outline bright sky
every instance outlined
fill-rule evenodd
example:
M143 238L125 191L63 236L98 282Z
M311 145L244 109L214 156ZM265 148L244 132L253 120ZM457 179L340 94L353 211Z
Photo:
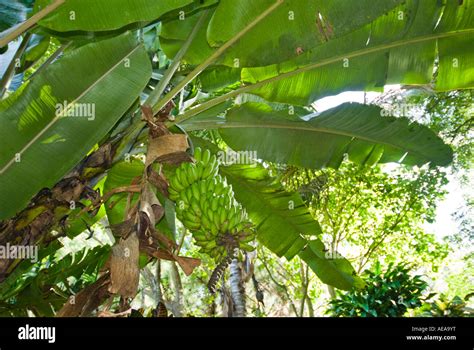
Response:
M423 226L427 231L433 233L439 238L455 233L457 229L457 224L453 219L452 214L459 210L459 208L465 205L463 198L463 193L466 189L461 187L460 182L452 175L448 176L449 184L445 187L448 192L445 199L439 202L436 213L436 218L435 222L431 224L427 223ZM335 107L346 102L353 102L364 103L364 92L358 91L348 91L338 95L326 97L316 101L313 105L319 113ZM380 95L380 93L374 92L366 92L366 98L368 102ZM386 86L385 90L396 89L400 86L392 85L394 86Z

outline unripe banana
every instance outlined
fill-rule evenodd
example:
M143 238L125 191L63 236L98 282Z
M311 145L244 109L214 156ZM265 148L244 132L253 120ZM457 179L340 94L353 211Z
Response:
M210 210L208 210L205 212L207 216L208 217L210 222L214 222L214 211Z
M209 230L211 229L211 223L209 219L204 215L202 215L201 218L202 225L204 229Z
M217 245L217 244L215 240L210 240L209 242L208 240L204 247L207 249L211 250L212 249L218 246Z
M195 163L183 163L177 168L175 173L169 180L169 196L176 204L176 215L192 233L197 246L201 247L200 251L208 254L216 259L223 260L228 254L228 249L232 250L236 246L220 245L224 242L232 242L232 240L222 240L223 235L231 234L236 242L242 249L251 250L255 249L249 243L256 238L250 222L248 221L246 212L235 199L232 186L227 184L226 179L218 174L219 166L216 156L208 150L204 151L197 147L194 151Z
M252 246L247 243L241 242L239 242L240 248L245 250L249 252L250 252L256 249Z
M252 234L249 234L241 238L240 237L240 242L244 243L248 243L254 240L255 240L255 236L252 232Z
M213 237L217 237L219 233L219 227L217 227L214 225L212 225L211 228L211 230L210 230L213 236Z
M187 220L184 220L184 222L185 226L189 228L191 230L196 230L200 228L201 227L201 223L191 221Z
M188 182L184 173L183 168L178 168L176 171L176 176L179 183L179 184L185 188L189 186L189 182Z
M201 160L203 164L207 164L209 161L211 157L211 154L209 150L207 148L202 155L202 159Z
M191 201L191 209L194 213L198 217L202 215L201 207L199 205L196 201Z
M227 215L227 208L223 207L221 207L222 209L220 213L219 214L219 222L221 226L222 226L226 219Z
M181 185L177 176L175 176L170 179L170 185L172 186L171 188L175 190L175 191L179 193L180 192L184 190L185 188L182 184Z
M196 162L200 162L201 160L202 152L201 148L198 147L194 149L194 158Z
M193 184L198 181L198 175L196 166L193 164L189 163L187 164L191 164L190 165L188 169L188 173L189 179L191 184Z
M209 182L205 181L200 181L199 184L199 189L200 193L202 196L210 194L209 190L208 189Z

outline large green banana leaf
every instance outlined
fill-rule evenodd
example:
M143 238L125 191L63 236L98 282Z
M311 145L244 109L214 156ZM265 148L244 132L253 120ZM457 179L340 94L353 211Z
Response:
M234 67L245 67L260 66L284 61L298 56L301 52L317 46L327 40L326 34L332 39L343 35L373 21L399 4L402 0L380 0L375 3L370 0L365 0L356 2L338 1L316 1L286 0L246 34L224 54L219 63ZM274 5L277 0L263 0L259 1L247 0L236 1L232 0L221 0L207 26L203 27L185 56L185 60L191 64L198 64L210 56L215 49L238 34L242 29ZM196 14L182 20L177 19L173 21L164 23L161 38L162 47L169 57L174 56L191 31L200 15ZM329 34L324 33L324 26L328 26ZM324 19L320 19L320 15L324 13Z
M132 34L125 34L112 39L90 44L70 52L36 76L32 81L0 104L0 219L8 218L24 207L33 195L42 188L52 186L76 165L82 158L112 127L127 110L143 89L151 76L151 67L146 53L142 46L137 44ZM67 112L60 113L59 105L67 104Z
M408 118L382 117L382 111L379 107L347 103L322 113L308 120L301 119L297 114L289 115L289 110L274 110L264 103L247 103L229 110L225 118L199 118L184 123L183 127L189 130L201 128L218 128L225 142L236 151L256 151L258 158L285 164L291 164L309 168L320 168L326 166L338 166L346 153L352 161L363 164L368 164L403 161L406 165L420 165L430 162L437 165L448 165L452 159L452 150L428 128L419 124L409 122Z
M307 51L324 43L349 33L383 15L402 2L401 0L378 0L346 1L336 0L330 1L324 0L314 1L286 0L258 24L226 53L224 63L233 66L234 60L238 58L242 67L262 66L287 60L297 57L302 52ZM212 18L207 33L207 38L211 47L217 47L229 40L266 10L276 3L276 0L263 0L259 1L249 0L221 0Z
M91 278L97 275L109 256L110 246L99 246L91 249L87 248L77 252L58 258L54 257L53 246L57 251L59 244L54 244L39 251L39 257L48 259L43 264L37 263L33 266L26 260L0 285L0 316L28 316L23 314L23 310L33 310L44 316L53 317L55 313L66 301L66 296L59 296L51 287L60 284L65 285L66 291L79 290L89 283ZM9 301L13 296L14 302Z
M182 7L191 4L193 0L116 0L69 0L47 17L40 21L40 25L44 27L58 32L75 31L108 31L121 28L129 24L140 22L148 22L154 20L171 11ZM41 6L46 6L51 0L41 0L37 2L36 7Z
M324 245L317 236L322 233L318 223L314 220L298 194L285 192L277 182L269 174L267 169L260 165L233 165L228 167L222 167L221 172L233 187L236 198L247 210L252 221L257 227L257 236L259 241L273 252L279 256L284 256L289 260L299 254L308 264L322 282L344 290L363 285L362 280L357 276L349 261L341 257L334 259L327 258Z
M228 166L220 165L220 172L232 186L237 200L241 203L248 213L252 221L257 226L257 235L259 242L279 256L284 256L289 260L298 255L306 262L322 281L335 287L346 290L355 287L361 287L364 283L356 274L349 261L341 257L337 259L326 259L324 245L317 236L321 234L321 229L317 221L315 221L304 204L299 194L286 192L281 186L276 179L270 176L269 171L259 164L239 165L234 164ZM200 138L193 138L193 145L210 149L213 153L218 151L217 147Z
M258 227L258 240L279 256L285 256L290 259L296 255L306 244L305 235L317 235L321 233L321 229L319 225L311 216L299 195L284 192L279 184L269 176L268 170L259 165L250 166L246 165L235 165L227 167L222 167L221 171L233 187L237 199L248 211L253 223ZM281 234L275 234L278 230Z
M341 256L337 256L333 258L327 258L327 251L321 241L317 240L310 240L304 249L299 253L299 257L304 260L320 279L325 283L340 289L348 290L354 287L357 288L361 288L366 284L357 274L349 261Z
M197 23L201 15L199 12L187 17L183 20L178 18L174 20L163 23L160 35L160 41L161 47L165 53L169 58L173 58L180 49ZM207 28L211 17L212 16L208 15L205 22L198 31L193 41L185 54L183 59L188 63L194 65L198 65L214 53L214 49L209 46L206 39Z
M303 53L298 57L279 64L262 67L246 68L242 70L242 80L248 84L257 84L251 92L271 101L301 105L307 105L319 98L348 90L380 90L386 83L417 84L428 84L432 81L435 61L439 60L435 89L443 90L474 87L474 0L468 0L460 2L451 1L442 7L440 2L409 0L373 22L345 35L331 40Z

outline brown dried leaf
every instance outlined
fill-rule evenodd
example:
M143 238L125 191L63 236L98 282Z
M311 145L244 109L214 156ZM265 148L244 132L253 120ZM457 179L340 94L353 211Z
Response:
M81 180L76 177L71 177L62 180L55 185L52 190L52 198L57 201L61 202L65 202L78 201L84 189L85 185Z
M149 218L150 222L150 226L154 227L155 224L161 219L162 215L156 218L155 213L160 214L157 210L152 207L157 206L161 207L162 206L152 188L148 183L142 190L140 204L140 211L145 213Z
M150 166L148 169L148 173L147 177L149 182L158 189L161 193L167 197L169 196L168 189L168 182L163 174L159 174L154 170Z
M193 162L193 159L188 153L184 152L176 152L172 153L169 153L169 154L158 157L155 161L159 163L166 164L175 165L179 165L184 162Z
M175 261L179 264L183 271L187 276L191 275L195 268L201 265L201 260L199 259L186 257L182 257L174 255Z
M173 108L176 106L174 102L172 100L166 104L157 114L158 118L158 120L162 122L166 121L170 118L170 114Z
M187 136L183 134L170 134L168 135L164 135L154 139L150 139L148 146L148 150L146 158L145 166L147 167L151 164L158 158L171 153L181 152L185 152L189 147Z
M158 247L157 242L153 240L151 244L148 240L144 239L140 239L140 251L144 252L150 256L161 259L171 261L175 261L179 264L183 271L186 275L190 275L195 268L199 266L201 262L200 259L191 258L187 257L181 257L174 254L167 250L162 249ZM168 239L167 237L162 235Z
M173 254L168 251L159 248L153 247L146 242L141 240L140 243L140 251L144 252L150 256L160 259L171 261L175 261Z
M88 156L84 162L83 168L108 168L112 163L112 145L109 143L103 145L98 149Z
M142 119L148 122L148 123L153 122L154 117L153 114L152 107L147 105L142 105L141 107L142 115Z
M129 235L127 239L122 239L113 247L109 262L111 281L111 283L108 289L111 294L118 294L125 298L134 298L137 292L139 279L139 241L135 232Z
M92 284L86 287L74 296L68 300L64 306L60 309L56 315L58 317L72 317L87 316L94 310L101 305L103 301L109 297L107 289L110 282L110 278L109 274L105 274Z

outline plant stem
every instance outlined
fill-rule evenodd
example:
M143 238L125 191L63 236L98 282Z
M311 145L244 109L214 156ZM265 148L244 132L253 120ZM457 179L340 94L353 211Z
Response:
M28 32L24 37L18 49L12 59L0 82L0 100L8 89L8 88L15 73L17 61L20 59L26 49L30 39L32 35Z
M153 107L153 112L155 113L162 109L165 105L175 97L182 89L205 69L210 65L218 58L229 48L233 45L265 18L270 14L283 3L283 0L277 0L276 3L271 6L256 18L242 30L233 37L218 49L210 56L206 60L200 64L191 72L178 84L162 99L155 105Z
M42 19L55 10L60 6L65 3L65 0L57 0L53 2L53 3L37 13L25 21L17 25L16 26L5 31L0 34L0 47L4 46L22 34L35 25Z
M302 297L300 305L300 316L304 318L305 303L308 296L307 294L308 290L309 281L307 277L309 277L305 273L304 267L302 262L300 260L300 273L302 284L301 282L301 287Z
M178 269L174 261L171 261L170 264L170 276L173 286L175 295L174 296L174 316L177 317L181 317L182 315L181 303L182 299L182 284Z
M230 274L229 278L230 292L233 303L234 309L232 313L234 317L246 317L245 291L242 279L242 272L240 268L239 263L237 259L233 259L230 268Z
M182 59L188 50L196 36L198 32L204 23L209 14L209 10L204 10L201 16L191 32L187 38L185 42L178 52L174 58L172 63L166 71L163 77L153 91L148 97L144 104L145 105L153 106L157 103L179 66Z

